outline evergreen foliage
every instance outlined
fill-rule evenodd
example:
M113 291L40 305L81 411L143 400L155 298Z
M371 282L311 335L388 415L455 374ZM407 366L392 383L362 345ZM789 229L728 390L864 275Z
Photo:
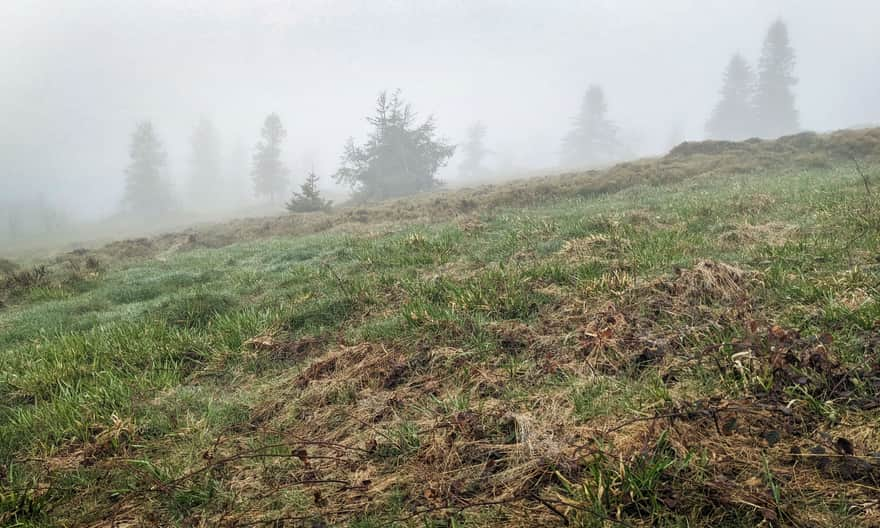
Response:
M794 72L796 58L794 50L790 44L787 27L782 20L777 20L770 27L765 38L759 63L757 88L755 96L755 105L758 123L759 136L771 138L797 133L800 129L798 113L792 88L797 82Z
M732 56L724 73L721 97L706 125L707 136L712 139L735 140L745 139L755 134L755 112L752 102L754 86L754 75L751 68L745 59L738 53Z
M126 170L126 183L124 197L124 203L131 212L143 216L153 216L167 212L172 207L172 199L170 191L162 179L163 173L167 165L167 157L163 147L150 121L145 121L138 124L132 136L129 150L130 162Z
M400 97L400 92L396 91L390 97L384 92L378 96L374 115L366 119L373 129L364 145L356 145L351 138L346 145L340 167L334 176L336 182L348 185L356 190L358 199L373 200L409 195L436 187L440 183L436 176L437 171L446 164L455 151L455 147L436 137L436 129L433 117L429 117L420 124L416 123L416 115L411 106Z
M580 111L573 120L573 128L563 140L562 151L562 164L567 166L584 165L593 165L611 162L619 158L622 152L622 146L617 136L618 132L617 127L607 117L608 109L603 89L597 85L590 85L583 99Z
M199 122L191 138L190 176L189 185L190 198L193 203L203 205L216 205L222 182L221 178L220 145L219 134L211 121L203 117Z
M294 213L303 212L311 212L327 210L332 206L332 202L324 199L321 195L318 186L318 178L314 171L310 171L305 181L300 187L300 192L293 191L291 199L285 205L287 210Z
M281 145L287 134L278 115L273 113L266 117L261 133L261 140L257 145L253 158L253 162L251 174L253 179L255 195L268 197L271 202L275 202L282 194L287 184L288 169L281 160Z
M459 175L463 178L467 179L477 177L485 173L487 169L483 166L483 162L488 153L484 144L487 131L486 125L478 121L468 129L466 142L463 144L462 149L464 157L463 161L459 165Z

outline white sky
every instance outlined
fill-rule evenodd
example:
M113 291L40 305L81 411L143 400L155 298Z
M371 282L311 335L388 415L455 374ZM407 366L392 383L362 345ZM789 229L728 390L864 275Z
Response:
M250 150L266 113L278 111L289 132L285 155L297 181L312 162L328 182L346 137L362 138L377 92L398 87L422 115L435 114L440 134L461 141L468 124L479 119L488 125L488 146L521 168L549 167L556 162L558 146L588 84L599 83L605 88L611 115L644 152L660 151L674 126L681 125L689 138L699 138L720 87L721 72L735 50L756 62L765 30L777 16L786 20L798 58L798 102L804 128L824 130L880 121L880 2L869 0L737 0L549 1L451 0L248 1L4 0L0 2L0 200L39 193L93 216L113 212L121 194L129 135L138 119L153 119L171 157L171 175L177 182L186 177L188 138L200 115L209 115L220 128L228 152L237 138Z

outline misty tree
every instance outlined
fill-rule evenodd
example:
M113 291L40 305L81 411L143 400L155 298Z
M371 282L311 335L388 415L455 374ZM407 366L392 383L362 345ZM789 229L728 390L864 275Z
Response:
M435 173L446 164L455 151L455 146L447 144L443 139L437 138L434 120L431 115L421 124L416 124L416 115L409 104L400 97L400 92L396 91L390 97L384 92L377 97L375 115L366 119L373 129L363 147L354 144L354 139L349 139L345 147L340 166L334 177L337 182L348 185L357 190L360 199L372 200L411 194L432 188L439 184Z
M738 53L732 56L723 75L723 85L720 93L721 97L706 124L706 131L709 137L714 139L737 140L745 139L755 134L755 111L752 101L754 90L754 75L751 68L745 59Z
M481 122L476 122L467 130L467 139L462 146L464 158L459 165L459 175L464 178L472 178L477 177L485 173L486 169L483 165L483 161L489 152L484 145L487 129L486 125Z
M573 118L573 127L563 140L562 151L562 165L587 165L607 162L617 159L621 153L621 145L617 135L617 128L607 117L608 110L604 92L599 85L591 85L585 93L579 113Z
M299 192L294 191L290 199L285 205L286 209L291 212L310 212L326 210L330 208L332 203L322 197L318 188L318 177L313 169L308 175L305 182L301 185Z
M251 174L253 179L256 196L268 196L271 202L275 202L277 198L281 196L287 184L288 169L280 159L281 151L281 144L287 134L278 115L273 113L266 117L261 133L261 140L256 147L256 151L253 156L253 162Z
M794 50L790 45L787 27L782 20L777 20L771 26L766 35L759 64L757 88L755 95L755 105L758 124L758 131L762 137L776 137L799 132L799 119L792 88L798 82L793 73L796 59Z
M166 186L162 178L167 162L166 154L161 143L156 134L150 121L145 121L138 124L132 136L129 151L130 161L126 171L126 181L124 199L124 204L133 212L139 215L154 215L166 212L171 208L172 202L171 192Z
M206 205L216 205L221 183L220 166L220 147L219 134L211 121L203 116L196 127L191 138L190 176L189 187L189 192L193 202Z

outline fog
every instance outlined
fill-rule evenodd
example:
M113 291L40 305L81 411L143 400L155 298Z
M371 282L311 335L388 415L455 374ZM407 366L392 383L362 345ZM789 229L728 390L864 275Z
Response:
M756 63L767 27L778 18L784 19L797 56L795 93L802 128L821 131L880 122L880 34L876 32L880 3L874 1L766 0L565 1L217 0L106 0L5 0L0 9L0 208L42 201L81 221L105 218L119 211L132 132L139 121L151 120L168 154L167 176L181 193L188 175L189 141L200 118L209 117L218 129L224 162L241 178L228 184L240 194L242 207L255 205L247 169L266 114L278 113L287 131L282 154L294 186L314 167L327 191L340 193L331 180L347 137L364 138L378 92L399 89L421 116L435 115L438 134L456 143L476 120L487 124L486 145L493 153L487 164L511 173L554 169L559 159L560 144L589 84L601 84L607 100L609 118L616 123L633 156L660 153L676 140L702 138L707 117L718 99L723 70L734 51ZM454 157L439 177L460 184Z

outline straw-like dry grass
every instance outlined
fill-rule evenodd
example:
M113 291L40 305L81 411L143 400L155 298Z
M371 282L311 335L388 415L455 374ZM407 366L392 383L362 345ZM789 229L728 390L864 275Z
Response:
M325 216L239 222L204 232L122 242L98 250L65 255L42 269L7 264L0 326L0 524L15 526L758 526L872 526L880 524L880 302L880 221L871 187L877 175L868 163L868 186L847 163L848 152L870 161L878 155L875 130L761 142L684 144L662 159L625 164L601 173L563 176L475 191L431 195Z

